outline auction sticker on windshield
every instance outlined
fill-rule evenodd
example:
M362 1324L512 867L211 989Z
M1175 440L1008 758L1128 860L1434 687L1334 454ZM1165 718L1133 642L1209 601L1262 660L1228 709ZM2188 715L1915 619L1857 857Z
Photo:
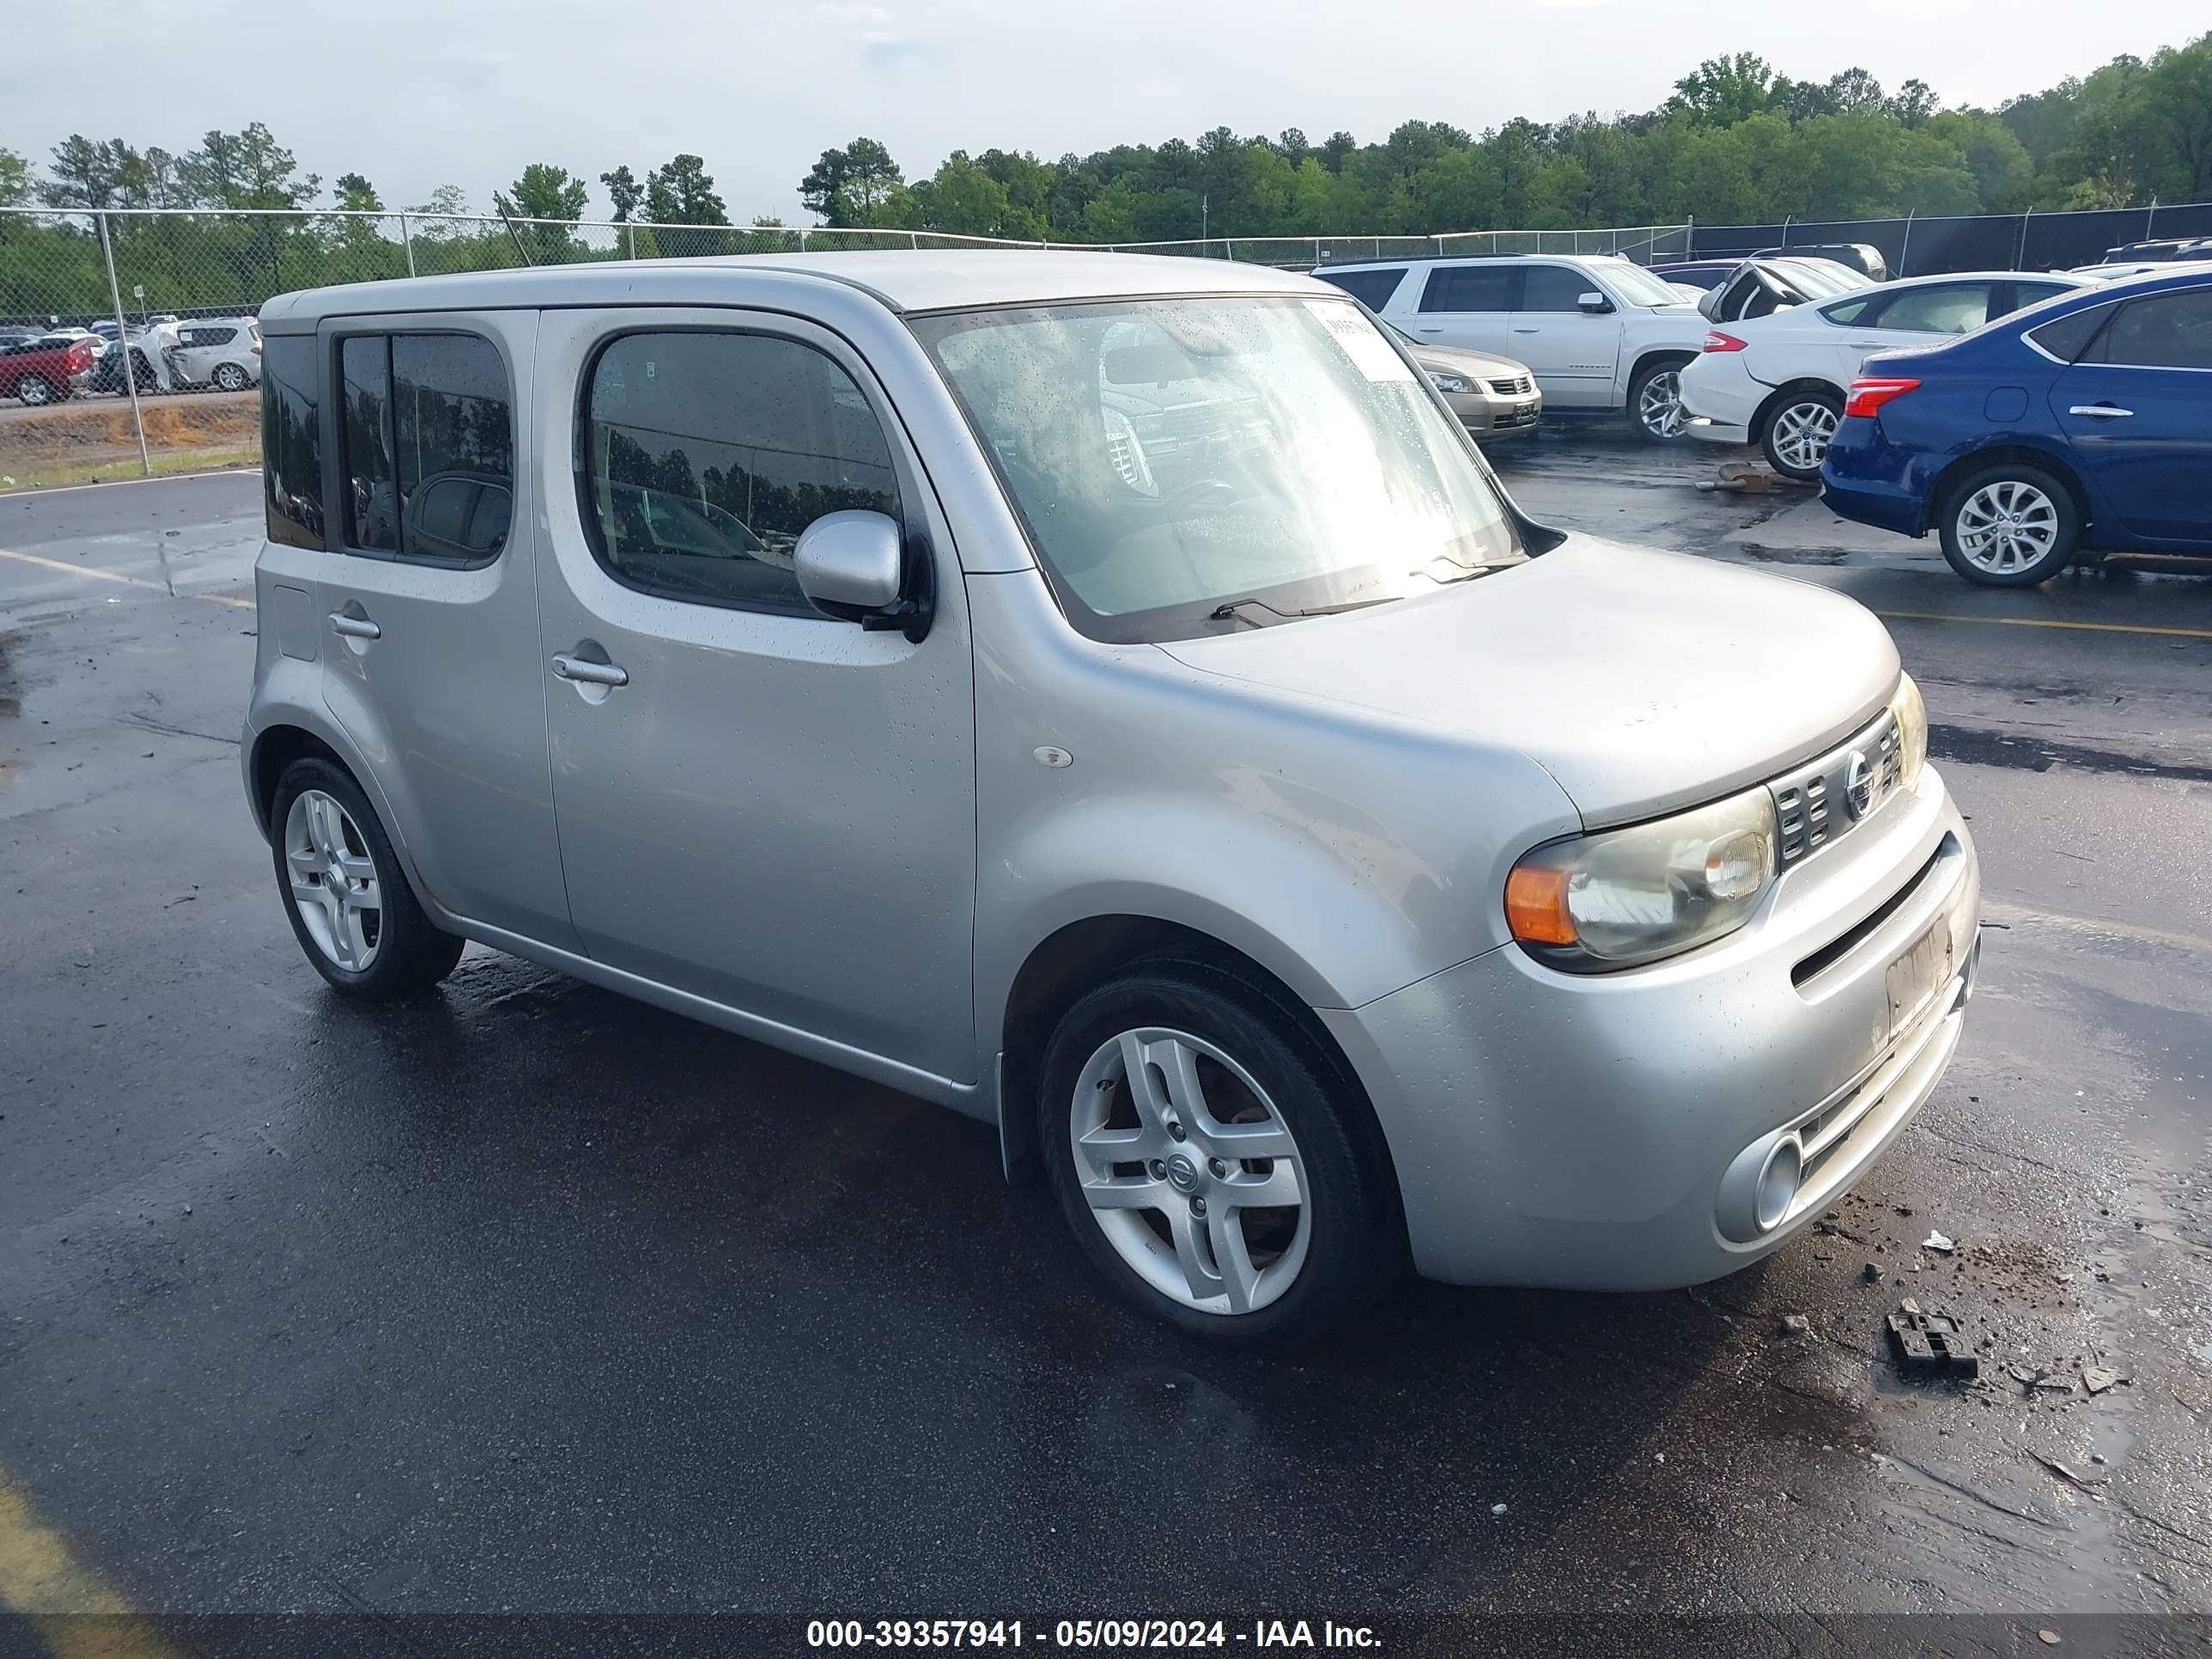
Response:
M1305 306L1322 324L1334 341L1370 382L1409 381L1413 378L1411 369L1362 313L1342 301L1308 301Z

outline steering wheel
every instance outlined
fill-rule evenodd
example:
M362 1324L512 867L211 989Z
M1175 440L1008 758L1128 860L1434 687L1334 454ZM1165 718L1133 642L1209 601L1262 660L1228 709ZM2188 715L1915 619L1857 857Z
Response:
M1184 517L1206 504L1225 508L1245 500L1247 489L1216 475L1195 479L1178 488L1160 503L1164 514L1175 518Z

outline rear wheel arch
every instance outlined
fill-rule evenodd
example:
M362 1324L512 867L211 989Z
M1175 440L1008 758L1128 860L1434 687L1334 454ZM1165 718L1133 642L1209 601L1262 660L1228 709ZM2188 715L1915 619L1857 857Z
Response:
M2079 471L2066 459L2051 452L2029 445L1995 445L1974 450L1952 459L1932 481L1924 498L1925 524L1939 527L1952 495L1965 480L1991 465L2012 462L2031 466L2051 476L2066 487L2081 530L2083 544L2087 545L2094 524L2091 500Z
M272 813L278 783L287 768L298 759L312 757L327 760L359 781L349 764L327 742L301 726L276 724L262 731L255 738L250 758L250 770L256 819L266 837L275 833Z
M1782 405L1790 399L1808 392L1826 393L1841 403L1846 400L1847 393L1844 388L1830 380L1815 376L1802 376L1783 384L1762 401L1753 416L1753 427L1754 432L1765 427Z

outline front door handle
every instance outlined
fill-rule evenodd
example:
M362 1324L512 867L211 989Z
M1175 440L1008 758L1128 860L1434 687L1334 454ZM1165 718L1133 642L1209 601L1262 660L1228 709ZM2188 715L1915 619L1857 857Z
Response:
M381 638L381 626L367 617L340 612L331 614L328 619L334 631L343 636L374 641Z
M617 665L587 660L560 653L550 659L554 673L565 680L608 688L618 688L628 685L629 678L626 670Z
M1516 326L1513 328L1512 331L1517 334L1535 334L1540 331L1539 328L1534 326Z
M2068 412L2072 415L2103 419L2132 417L2133 410L2109 404L2072 405Z

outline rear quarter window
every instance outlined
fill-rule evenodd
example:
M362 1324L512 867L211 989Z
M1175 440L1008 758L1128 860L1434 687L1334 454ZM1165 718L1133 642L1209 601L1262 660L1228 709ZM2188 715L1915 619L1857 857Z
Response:
M266 535L271 542L319 550L325 546L321 449L316 377L316 349L313 336L270 336L264 343L261 380Z
M1402 266L1386 269L1371 269L1336 272L1324 270L1316 273L1322 279L1340 289L1373 310L1382 310L1400 285L1407 268Z

